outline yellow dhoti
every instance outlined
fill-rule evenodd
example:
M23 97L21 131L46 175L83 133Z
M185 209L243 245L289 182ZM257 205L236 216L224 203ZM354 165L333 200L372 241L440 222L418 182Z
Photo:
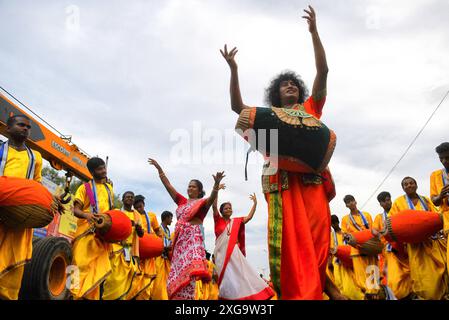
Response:
M154 258L150 259L146 259L140 262L140 267L139 265L140 273L135 279L136 285L133 284L133 288L138 288L137 294L134 295L136 300L150 300L153 288L154 283L154 279L156 275L155 259Z
M99 239L92 233L85 233L90 225L86 222L79 225L77 231L73 244L72 253L73 251L73 265L76 267L71 275L72 284L71 291L74 299L79 299L100 300L100 284L111 274L112 270L109 256L110 244L106 243Z
M446 265L444 252L445 246L442 242L442 240L430 240L417 244L407 244L409 259L411 276L412 280L412 290L421 298L428 300L440 300L447 294L448 288L448 278L446 270Z
M32 252L32 247L33 229L10 229L0 224L0 299L9 300L17 300L21 285L24 269L24 265L31 260Z
M362 256L358 255L352 257L354 268L354 275L355 283L360 289L360 290L366 294L378 294L380 287L379 278L380 278L378 265L378 261L377 257L366 256Z
M124 248L120 245L116 244L112 244L112 251L110 255L110 262L112 270L111 274L107 278L104 283L104 291L102 299L105 300L112 300L123 299L127 296L130 291L132 287L133 281L137 273L137 267L133 260L129 261L125 261Z
M393 292L397 299L401 299L405 298L411 294L412 290L412 285L410 273L410 269L409 262L407 257L398 257L395 253L391 252L385 252L385 256L387 263L387 282L388 286Z
M151 296L152 300L168 300L167 287L167 281L170 270L170 261L162 256L160 256L155 259L156 272L157 271Z

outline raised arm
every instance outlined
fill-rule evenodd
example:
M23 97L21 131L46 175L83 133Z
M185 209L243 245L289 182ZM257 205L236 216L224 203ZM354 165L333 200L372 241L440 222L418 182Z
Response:
M217 197L219 189L220 189L220 184L221 180L225 177L224 172L217 172L217 174L213 176L215 182L213 188L213 189L206 203L206 209L211 208L209 207L213 204Z
M216 196L212 206L213 208L213 213L214 217L217 216L219 216L220 212L219 214L218 204L217 206L218 200L218 193L217 196ZM218 188L218 190L225 189L225 184L220 184Z
M316 20L316 15L314 10L310 5L308 10L304 10L308 15L302 17L307 20L309 27L309 32L311 33L313 44L315 57L316 71L316 76L314 82L312 91L312 95L316 100L320 100L325 92L327 81L328 67L326 59L325 51L320 39L317 29Z
M220 51L223 57L224 57L230 68L231 73L230 86L230 90L231 106L232 110L238 114L244 109L248 107L243 102L241 95L239 84L238 73L238 69L237 64L235 60L235 56L238 51L235 46L230 52L228 52L226 43L224 49Z
M155 167L158 171L161 181L173 200L174 201L176 202L176 198L177 192L174 188L170 183L170 182L160 166L157 162L156 160L149 158L148 161L149 164L155 166Z
M245 218L244 216L243 223L245 224L249 222L253 217L256 210L257 204L257 199L255 194L254 192L251 196L250 194L250 198L253 202L253 205L250 212L249 213Z

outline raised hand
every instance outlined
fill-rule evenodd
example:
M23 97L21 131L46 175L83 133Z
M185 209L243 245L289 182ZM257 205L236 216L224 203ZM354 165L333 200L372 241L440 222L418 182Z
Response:
M151 158L149 158L148 161L149 164L155 166L155 167L158 171L162 171L162 169L156 160L155 160Z
M222 55L228 64L231 69L237 69L237 64L235 60L235 56L238 51L238 50L235 46L229 53L228 51L226 43L223 50L220 49L220 51Z
M253 204L257 204L257 199L255 193L254 193L250 195L250 199L255 203Z
M220 184L218 188L218 190L224 190L226 188L225 184Z
M309 26L309 32L312 33L316 32L317 31L316 20L316 14L313 8L314 7L308 6L309 10L306 9L302 10L308 14L306 16L302 16L302 18L306 19Z
M217 172L215 176L214 174L213 176L215 183L216 186L219 186L222 179L225 177L224 172L224 171L220 172Z

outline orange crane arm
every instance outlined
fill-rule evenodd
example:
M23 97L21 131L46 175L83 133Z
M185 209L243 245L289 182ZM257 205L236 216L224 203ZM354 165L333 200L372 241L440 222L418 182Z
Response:
M25 115L30 118L31 126L31 133L27 143L29 147L41 153L43 158L50 162L51 166L57 170L64 170L73 174L82 180L86 181L92 179L92 176L88 170L86 164L89 158L74 144L58 136L47 128L36 119L15 104L10 99L0 92L0 134L6 135L6 123L8 118L13 115Z

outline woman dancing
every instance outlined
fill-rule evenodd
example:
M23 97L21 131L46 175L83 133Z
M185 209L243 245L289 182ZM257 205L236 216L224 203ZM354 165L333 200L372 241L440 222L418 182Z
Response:
M274 296L274 292L268 285L250 265L246 259L245 244L245 224L249 222L253 217L257 206L257 200L255 194L249 197L254 203L247 217L231 218L233 212L231 202L221 203L219 211L217 207L217 199L215 199L213 206L216 239L214 256L218 275L219 298L229 300L267 300ZM225 189L224 184L221 184L219 189Z
M178 206L176 213L177 219L173 244L173 252L170 271L167 283L167 291L169 299L174 300L193 300L198 296L195 290L197 281L210 278L203 243L203 234L200 227L210 207L213 203L218 194L220 181L225 177L224 172L218 172L213 176L215 183L209 198L204 198L205 193L201 182L197 180L191 180L187 188L188 199L177 192L171 184L159 164L153 158L147 161L158 170L159 176L163 184L173 200Z

